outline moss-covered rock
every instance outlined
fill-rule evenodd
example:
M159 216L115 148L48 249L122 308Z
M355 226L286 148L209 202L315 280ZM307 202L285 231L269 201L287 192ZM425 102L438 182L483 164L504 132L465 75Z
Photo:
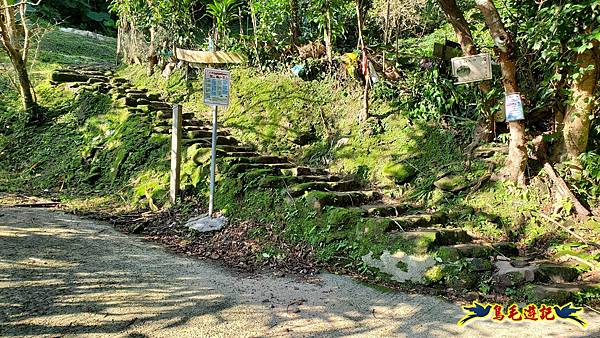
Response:
M356 228L356 237L360 239L369 238L377 238L382 236L396 227L394 223L390 219L380 218L361 218L358 222Z
M441 282L444 279L445 275L443 267L440 265L436 265L430 268L424 273L423 278L426 284L432 284Z
M466 177L459 175L448 175L441 178L434 182L434 186L444 191L453 192L458 192L463 190L467 188L469 183Z
M441 259L443 263L449 262L453 262L458 260L462 257L460 251L456 248L452 246L441 246L443 247L439 247L436 251L436 256Z
M383 174L387 177L392 180L397 184L402 184L406 183L412 179L416 174L416 170L411 166L404 163L390 163L383 167Z
M478 278L477 274L469 269L464 269L457 271L453 274L446 276L446 285L451 288L455 290L468 290L472 289L476 287L478 282Z
M566 265L561 264L549 263L541 263L538 267L539 274L542 281L551 281L555 283L559 283L570 282L576 279L579 275L579 271L574 267Z

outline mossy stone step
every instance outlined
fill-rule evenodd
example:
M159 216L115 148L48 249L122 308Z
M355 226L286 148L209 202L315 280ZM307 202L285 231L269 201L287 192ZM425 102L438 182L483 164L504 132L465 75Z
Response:
M511 257L518 256L519 254L519 250L515 244L510 242L496 242L491 244L495 251L496 252L507 257Z
M212 139L212 131L204 130L205 129L200 130L195 126L183 126L182 129L183 135L183 139L195 139L199 138L206 139ZM156 124L155 122L153 130L155 133L166 134L171 134L171 130L170 125ZM231 135L226 131L218 131L217 134L219 136L227 137ZM142 106L135 107L128 107L128 109L137 109L143 111Z
M311 182L337 182L341 180L341 177L337 176L328 175L318 176L287 176L266 176L259 182L259 186L265 188L273 188L288 187L292 185L297 184Z
M210 155L211 147L201 147L197 149L203 151L198 151L192 160L198 165L206 165L210 160ZM246 156L259 156L259 154L252 152L227 152L219 148L222 146L218 146L216 150L217 161L222 158L227 158L231 156L231 154L243 154Z
M186 139L182 140L183 144L186 145L196 144L207 145L211 145L212 143L212 139L210 138L197 138L195 139ZM217 145L229 145L234 146L238 145L239 142L234 138L227 136L218 136L217 139Z
M467 243L463 244L460 244L448 246L445 246L438 248L437 253L438 257L442 259L443 262L453 262L458 260L462 258L482 258L492 256L495 252L493 247L489 244L484 244Z
M99 83L104 83L108 80L105 78L92 77L88 79L86 83L90 84Z
M444 224L447 220L447 215L442 212L437 212L429 214L429 213L407 215L391 218L390 219L396 226L405 231L410 229L414 229L426 227L430 227L435 225Z
M220 150L224 152L253 152L255 149L253 147L246 145L228 145L224 144L222 145L218 145L217 149ZM208 148L210 148L210 144L209 143Z
M51 80L59 83L72 82L86 82L91 78L87 75L76 72L70 71L58 71L51 74Z
M126 90L127 93L140 93L144 94L148 92L148 90L144 88L131 88Z
M538 264L538 273L535 277L539 277L539 280L545 282L551 282L558 283L571 282L577 279L580 274L578 269L573 266L565 264L560 264L552 262L542 262Z
M183 137L188 139L205 138L212 138L212 130L204 129L200 127L193 126L191 127L184 128L185 133L184 133ZM217 130L217 135L220 136L227 136L231 135L229 133L225 131L221 131Z
M368 215L372 217L378 216L382 217L399 216L403 214L412 208L412 206L408 204L400 204L396 205L384 204L376 204L372 205L364 205L360 207L365 210Z
M472 238L465 230L459 229L437 229L434 228L430 229L421 229L414 231L401 232L400 235L403 239L412 242L416 248L431 250L434 247L445 246L471 242Z
M600 284L594 283L555 283L551 284L531 284L524 287L523 291L527 296L527 301L531 303L539 303L563 305L572 301L573 301L573 296L579 293L586 292L595 293L600 292Z
M289 159L284 157L276 156L261 155L257 156L253 156L247 157L240 156L226 157L222 159L232 165L240 163L246 163L267 164L290 163Z
M290 168L292 169L282 171L283 175L295 176L299 176L320 175L328 175L329 171L325 169L318 168L314 168L302 166L297 166L299 167Z
M313 191L307 193L304 197L307 204L317 210L321 210L327 206L345 207L358 206L381 199L382 195L378 192L374 191L359 191L337 192L331 192Z
M259 169L273 169L279 173L283 169L287 169L294 166L293 164L285 163L269 164L247 163L239 163L233 165L226 170L227 174L235 176L248 171Z
M244 151L228 152L221 150L217 150L219 151L217 155L217 157L226 158L231 157L242 158L257 157L261 156L259 153L251 151Z
M354 180L343 180L345 181L325 182L321 181L301 183L295 184L291 186L288 190L289 194L293 197L298 197L303 195L307 192L312 191L323 191L327 192L332 191L337 191L339 192L355 190L360 185Z
M132 89L127 89L125 90L126 94L126 97L129 97L135 99L141 99L148 100L149 103L149 101L148 97L146 93L134 91L135 92L129 91Z

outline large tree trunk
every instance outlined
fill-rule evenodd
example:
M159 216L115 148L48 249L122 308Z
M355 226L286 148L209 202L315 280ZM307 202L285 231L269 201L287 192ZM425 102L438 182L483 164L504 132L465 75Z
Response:
M590 66L594 67L588 70L571 83L572 102L567 108L564 116L562 137L558 147L561 160L570 160L577 161L578 157L586 151L588 142L590 127L590 121L589 117L592 113L593 105L593 97L597 84L598 77L600 73L598 69L600 65L597 54L598 50L598 42L596 41L593 48L585 51L576 57L576 63L579 68L586 69Z
M492 0L476 0L476 5L482 13L485 19L488 28L496 45L496 51L499 57L503 78L503 83L506 94L519 92L516 77L516 66L513 53L513 43L512 39L506 31L497 9ZM525 129L524 121L509 121L510 136L509 153L507 167L509 179L519 185L525 185L525 172L528 158L526 146Z
M468 24L462 12L454 0L437 0L448 22L452 25L464 56L478 55L479 51L473 41L473 37ZM486 142L490 142L494 139L495 120L491 110L493 103L493 99L488 96L491 89L491 85L489 81L484 81L479 83L479 89L483 96L483 100L482 111L478 119L472 142L468 150L472 151L481 141Z

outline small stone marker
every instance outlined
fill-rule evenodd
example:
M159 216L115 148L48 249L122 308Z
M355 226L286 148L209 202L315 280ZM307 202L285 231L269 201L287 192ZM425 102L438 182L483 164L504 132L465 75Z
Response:
M202 232L216 231L221 229L227 224L227 220L224 216L219 216L214 218L209 215L204 217L204 216L200 216L192 218L186 223L186 227Z

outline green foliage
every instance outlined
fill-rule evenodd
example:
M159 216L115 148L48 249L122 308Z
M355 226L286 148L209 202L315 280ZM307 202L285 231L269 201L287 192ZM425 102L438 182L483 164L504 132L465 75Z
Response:
M540 4L528 1L518 0L511 0L510 5L512 15L507 16L507 25L516 35L519 69L521 90L531 102L530 106L532 111L551 109L554 104L560 104L566 100L568 93L564 87L570 80L578 78L585 71L574 64L575 56L592 47L592 40L600 38L600 27L597 22L600 17L600 1L596 0L579 1L575 3L566 1L545 1Z
M111 12L116 14L120 20L133 24L142 32L148 32L150 27L159 28L163 30L162 38L167 41L174 42L180 46L185 46L191 44L198 29L193 19L194 8L199 5L202 1L190 0L165 0L157 1L135 0L112 0L109 8Z
M32 6L31 9L40 17L52 23L66 23L67 25L90 31L95 31L110 35L115 35L115 18L108 13L109 0L54 0L52 1L43 1L37 6Z
M583 173L579 176L570 178L579 195L584 196L592 206L600 200L600 156L597 151L590 151L586 153L583 153L580 157L580 161L583 168Z
M237 11L240 4L238 0L214 0L213 3L209 3L207 6L207 12L213 19L214 28L219 34L221 39L223 39L222 45L227 43L229 28L230 23L238 18Z

